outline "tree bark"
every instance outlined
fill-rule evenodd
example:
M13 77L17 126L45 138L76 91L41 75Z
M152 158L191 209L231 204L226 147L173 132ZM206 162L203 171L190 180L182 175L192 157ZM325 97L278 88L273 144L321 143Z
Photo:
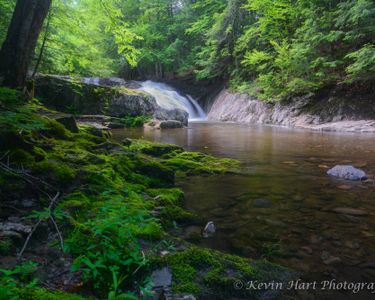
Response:
M8 31L6 39L4 42L0 51L0 85L11 87L24 87L29 63L31 58L34 53L38 37L50 7L52 0L17 0L17 2Z

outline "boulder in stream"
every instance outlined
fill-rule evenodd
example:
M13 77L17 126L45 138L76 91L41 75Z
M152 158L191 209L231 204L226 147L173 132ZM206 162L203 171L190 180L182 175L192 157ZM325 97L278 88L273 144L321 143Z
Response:
M180 121L172 120L167 120L165 121L161 121L159 127L160 125L160 129L167 129L182 128L183 126L183 125Z
M353 181L364 180L368 179L365 172L350 165L336 165L336 166L329 170L327 172L328 175L341 179L349 180Z

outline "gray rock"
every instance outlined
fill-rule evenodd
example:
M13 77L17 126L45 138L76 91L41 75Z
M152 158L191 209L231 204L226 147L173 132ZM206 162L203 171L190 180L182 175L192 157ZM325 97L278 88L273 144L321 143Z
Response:
M136 116L145 115L152 115L155 111L158 106L154 97L137 91L132 94L127 93L120 90L114 93L109 102L108 113L110 116L119 117L124 117L128 115Z
M366 174L365 172L350 165L336 165L335 167L327 171L327 174L334 177L342 179L356 181L361 180L365 180L367 179Z
M203 237L206 238L207 238L213 235L216 231L216 227L213 221L209 221L206 225L203 231Z
M189 125L188 124L188 120L189 116L188 112L185 111L181 109L173 109L169 110L159 107L154 113L153 117L158 120L174 120L179 121L185 126Z
M30 208L36 205L36 202L32 199L24 199L23 201L22 199L21 205L26 208Z
M31 232L32 228L31 226L20 224L22 223L18 223L7 222L3 223L0 223L0 231L12 231L25 234L29 234Z
M159 126L160 126L161 129L167 129L182 128L183 126L183 125L180 121L172 120L167 120L165 121L161 121Z
M187 295L183 297L182 300L196 300L196 298L192 295Z
M172 285L172 274L169 268L168 267L164 267L164 268L154 271L151 276L151 279L153 283L153 288L161 288L168 287Z
M20 240L22 239L22 235L20 233L13 231L0 231L0 237L5 237L14 238Z

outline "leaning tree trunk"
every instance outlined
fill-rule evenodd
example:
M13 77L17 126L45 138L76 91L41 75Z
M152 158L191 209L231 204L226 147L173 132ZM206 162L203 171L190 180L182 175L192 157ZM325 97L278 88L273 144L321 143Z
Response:
M8 31L6 39L4 42L0 51L0 85L12 87L23 87L25 83L28 67L31 58L34 53L38 37L43 25L43 22L49 10L52 0L17 0L17 2Z

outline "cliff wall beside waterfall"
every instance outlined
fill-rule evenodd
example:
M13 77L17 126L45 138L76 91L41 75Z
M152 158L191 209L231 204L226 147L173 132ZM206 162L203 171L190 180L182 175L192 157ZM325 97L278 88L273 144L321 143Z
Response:
M307 128L316 130L335 131L375 132L375 100L374 93L370 91L358 95L341 91L328 91L317 94L310 94L291 98L282 102L272 103L263 102L244 94L236 93L232 93L225 89L214 99L211 108L208 113L207 119L213 121L236 122L251 124L268 124Z

